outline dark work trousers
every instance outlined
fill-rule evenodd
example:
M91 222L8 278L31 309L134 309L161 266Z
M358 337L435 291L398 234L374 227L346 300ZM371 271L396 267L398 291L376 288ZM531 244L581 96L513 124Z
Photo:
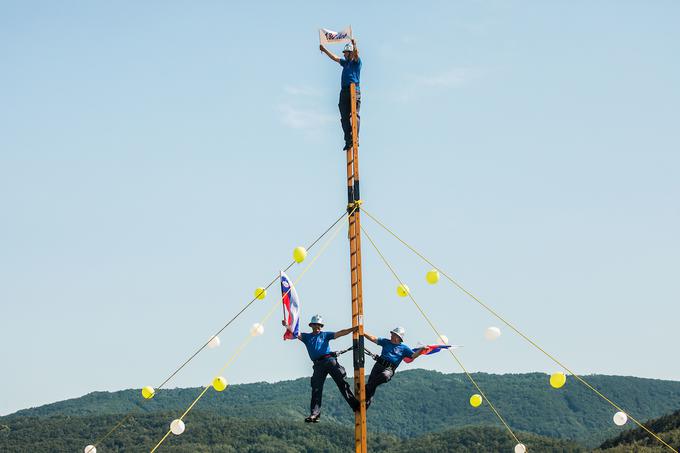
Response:
M319 361L316 361L313 366L313 374L311 378L311 384L312 390L310 408L311 416L319 416L321 407L323 388L327 375L331 375L337 386L341 394L353 410L359 405L358 401L353 394L347 381L345 369L339 364L335 358L330 358Z
M351 113L351 97L350 88L346 87L341 89L338 106L341 114L341 123L344 135L345 146L344 149L348 149L352 147L352 136ZM359 114L361 102L361 95L360 90L356 90L356 100L357 122L357 135L359 135L360 116Z
M394 375L395 371L392 367L388 367L380 363L376 362L371 371L366 388L366 408L370 406L373 397L378 386L390 381Z

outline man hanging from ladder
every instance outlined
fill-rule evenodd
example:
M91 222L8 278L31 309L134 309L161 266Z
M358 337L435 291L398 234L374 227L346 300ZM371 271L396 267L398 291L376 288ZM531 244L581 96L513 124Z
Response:
M344 134L344 138L345 144L343 150L351 149L352 145L351 103L350 84L354 82L356 90L357 133L359 135L359 113L361 101L360 82L360 74L362 63L355 40L351 38L351 42L344 47L343 54L343 58L340 58L328 50L321 44L319 49L329 57L329 58L338 63L343 67L341 78L341 88L338 105L341 116L341 123Z
M326 332L322 331L324 325L322 317L317 314L311 318L309 325L312 330L312 333L300 333L297 338L305 344L309 356L313 363L313 374L311 378L311 385L312 389L310 407L310 414L304 421L310 423L317 423L320 417L323 388L327 375L331 375L343 397L354 411L360 406L346 379L346 373L344 368L338 363L337 358L338 353L331 352L329 342L354 332L358 327L344 329L336 332ZM285 321L281 323L286 326Z
M364 337L370 341L382 347L381 355L370 354L376 361L371 371L368 382L366 385L366 409L370 406L373 397L378 386L390 381L399 365L404 358L415 359L425 352L425 349L420 349L415 352L403 342L406 330L402 327L397 327L390 332L391 336L390 339L376 337L364 332Z

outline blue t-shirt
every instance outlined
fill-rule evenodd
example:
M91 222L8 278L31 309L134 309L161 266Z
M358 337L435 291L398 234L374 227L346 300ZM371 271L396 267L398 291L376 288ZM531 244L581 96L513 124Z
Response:
M360 73L362 65L361 59L359 57L358 61L348 60L341 58L340 61L340 65L343 67L341 79L341 88L349 88L351 83L355 83L357 89L359 89L360 79Z
M404 357L412 357L414 354L413 350L405 344L394 344L389 339L383 338L378 338L377 344L383 348L380 356L390 362L396 367L400 364Z
M311 360L315 360L326 354L330 354L331 350L330 351L329 341L334 339L335 335L335 332L325 332L323 331L318 334L308 333L300 333L301 340L305 345Z

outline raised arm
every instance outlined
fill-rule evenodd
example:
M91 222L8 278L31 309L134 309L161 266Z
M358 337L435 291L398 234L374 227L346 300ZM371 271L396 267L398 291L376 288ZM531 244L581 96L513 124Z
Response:
M336 339L351 333L357 330L358 330L358 326L354 327L353 327L345 329L335 332L334 339Z
M286 322L282 320L281 324L285 327L287 328L285 329L292 333L291 329L287 326ZM299 332L296 338L299 340L301 340L301 335Z
M378 338L374 336L373 336L368 333L364 331L364 337L370 341L376 344L377 344L378 340Z
M351 55L351 59L354 61L358 61L359 57L359 53L357 45L355 40L352 37L351 42L353 47L353 51Z
M326 54L329 58L338 63L340 63L340 58L331 52L326 49L323 45L320 45L319 47L320 51Z
M414 360L420 356L421 355L422 355L425 350L425 348L421 348L411 356L411 359L415 359Z

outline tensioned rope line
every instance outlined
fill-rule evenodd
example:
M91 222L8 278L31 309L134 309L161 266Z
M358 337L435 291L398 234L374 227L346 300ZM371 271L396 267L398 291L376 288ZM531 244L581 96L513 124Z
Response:
M324 252L330 244L337 236L340 230L339 226L332 234L330 238L326 240L317 254L313 258L308 265L304 268L288 290L281 296L283 297L290 292L295 285L300 281L305 274L315 263ZM245 348L253 339L253 335L249 335L240 345L232 356L222 368L217 373L218 376L227 368L232 364ZM192 403L188 407L178 420L183 420L196 404L205 394L212 384L208 384ZM278 300L277 302L261 321L260 324L264 325L273 314L275 310L279 307ZM170 428L161 439L149 452L154 453L163 443L171 433ZM357 207L355 207L346 215L350 216Z
M166 384L202 351L206 348L212 339L220 334L253 304L258 299L256 294L250 302L249 302L224 325L216 333L211 336L209 340L200 347L183 363L162 382L155 390L160 390ZM109 437L135 413L130 412L122 419L109 431L103 436L96 441L93 445L95 448ZM344 212L341 216L330 225L326 230L307 246L307 250L311 249L342 220L350 214ZM263 288L266 292L280 277L277 276ZM293 260L284 270L284 272L288 271L295 263Z
M401 238L388 227L364 209L362 210L365 214L410 250L440 273L459 289L528 342L575 378L581 383L619 411L623 412L637 425L673 452L678 453L676 449L667 443L657 434L652 431L631 415L595 388L589 383L540 346L497 312L465 288L448 274L436 265L417 250Z
M505 427L519 445L521 442L487 396L485 394L477 383L457 356L451 349L447 349L452 356L464 372L468 378L483 398L486 401L493 412ZM371 237L362 226L361 229L373 247L379 255L383 262L387 267L400 285L405 285L392 266L377 246ZM407 295L415 305L437 336L438 339L441 339L441 335L439 331L412 295L410 291L407 291Z
M253 339L253 335L251 334L242 342L228 361L216 374L218 376L233 362ZM201 392L192 402L179 418L179 420L183 420L187 415L210 388L212 384L207 384ZM151 449L151 453L155 452L166 439L173 430L169 429L157 444ZM263 325L271 316L278 307L278 304L275 304L261 321L260 324Z
M110 436L114 432L121 426L134 414L131 410L125 417L118 421L118 423L109 431L102 437L93 444L91 448L86 448L84 453L91 453L96 451L96 446L100 444Z
M162 383L156 389L160 389L185 366L209 344L212 339L220 334L225 329L248 308L257 300L258 295L254 295L256 296L228 322L219 330L205 343ZM349 213L345 212L329 227L308 246L307 250L311 249L319 241ZM280 278L277 276L264 287L264 291L268 289ZM284 272L288 271L295 263L293 260L284 270Z

